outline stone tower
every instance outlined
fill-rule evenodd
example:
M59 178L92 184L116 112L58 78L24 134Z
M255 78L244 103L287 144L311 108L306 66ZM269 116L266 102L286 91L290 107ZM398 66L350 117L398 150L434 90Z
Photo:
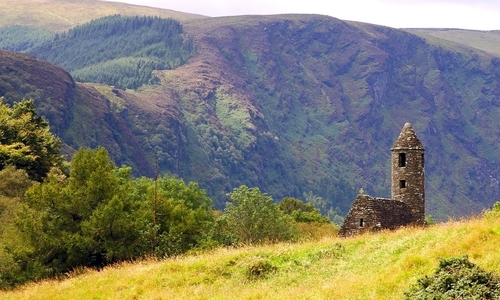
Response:
M414 219L412 223L416 225L425 225L425 192L424 188L425 184L424 167L424 149L420 141L417 137L410 123L406 123L394 145L391 149L392 155L391 161L392 169L392 182L391 191L393 200L399 200L407 204L410 209Z

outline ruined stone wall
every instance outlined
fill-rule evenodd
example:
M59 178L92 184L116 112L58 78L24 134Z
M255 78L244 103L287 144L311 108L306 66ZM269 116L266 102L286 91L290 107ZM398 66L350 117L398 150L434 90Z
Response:
M364 232L385 229L393 229L411 224L421 226L425 226L425 196L424 149L421 143L417 137L410 123L406 123L394 145L391 149L392 183L391 182L392 199L375 198L367 195L359 195L353 204L339 232L339 236L346 236L359 234Z
M404 202L391 199L377 198L366 195L358 195L349 212L339 232L339 236L348 236L360 234L369 231L375 231L385 229L395 229L399 227L411 224L414 220L409 207Z

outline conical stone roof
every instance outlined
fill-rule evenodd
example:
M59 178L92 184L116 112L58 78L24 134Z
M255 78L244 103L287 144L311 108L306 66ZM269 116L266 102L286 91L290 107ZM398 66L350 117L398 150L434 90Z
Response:
M424 150L424 149L420 141L416 135L410 123L408 121L404 126L399 136L391 150L403 149L407 149Z

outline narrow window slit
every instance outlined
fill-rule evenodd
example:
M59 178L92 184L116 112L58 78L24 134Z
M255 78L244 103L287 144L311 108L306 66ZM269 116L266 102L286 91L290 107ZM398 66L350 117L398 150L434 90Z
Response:
M405 167L406 165L406 153L399 153L399 167Z

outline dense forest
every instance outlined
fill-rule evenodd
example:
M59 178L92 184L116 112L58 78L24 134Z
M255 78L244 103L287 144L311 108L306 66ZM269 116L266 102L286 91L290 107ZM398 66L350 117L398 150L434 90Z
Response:
M193 40L183 33L182 25L177 20L154 17L123 17L119 15L115 15L98 19L83 25L71 29L67 32L54 34L50 31L22 26L12 26L0 29L0 45L2 49L24 52L59 65L72 74L77 81L86 82L95 82L115 86L124 89L128 88L135 89L144 84L150 84L155 82L156 78L153 74L154 70L172 69L181 65L195 52Z
M38 47L51 40L53 40L56 34L55 33L45 29L41 29L27 26L19 25L11 25L13 26L4 27L0 28L0 48L6 50L20 52L29 52L34 48Z

